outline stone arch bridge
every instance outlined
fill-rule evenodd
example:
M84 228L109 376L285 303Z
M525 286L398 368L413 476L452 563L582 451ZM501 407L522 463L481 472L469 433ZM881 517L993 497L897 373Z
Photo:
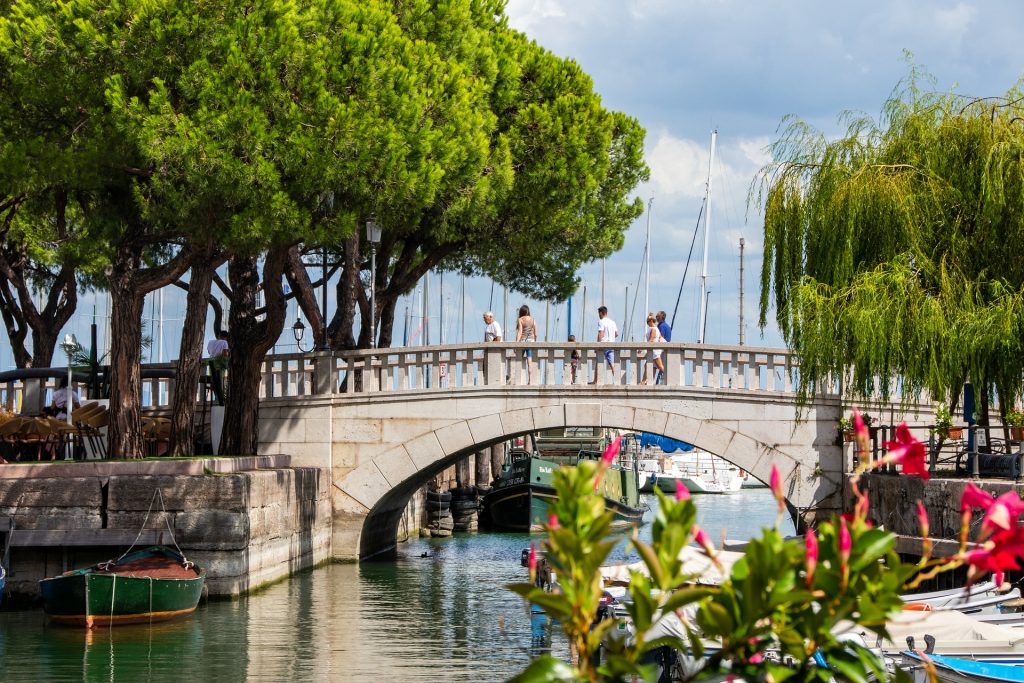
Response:
M788 503L797 522L840 509L845 457L835 438L842 407L838 394L823 394L798 412L793 386L798 370L794 357L784 349L674 344L662 344L666 375L664 385L642 384L649 345L616 343L613 368L604 363L605 346L593 344L539 343L437 346L267 357L260 410L260 452L290 454L296 463L330 468L333 486L333 556L339 559L369 558L394 549L400 519L413 493L435 474L469 454L512 437L550 428L593 426L654 433L695 444L766 481L774 464L783 476ZM572 381L572 350L580 351L576 383ZM894 422L903 416L887 414Z

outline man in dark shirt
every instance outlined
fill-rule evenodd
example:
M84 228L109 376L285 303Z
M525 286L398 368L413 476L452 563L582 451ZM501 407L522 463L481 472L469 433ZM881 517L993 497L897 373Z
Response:
M656 315L657 326L662 336L666 342L670 342L672 330L670 325L666 322L666 315L665 311L659 311Z
M671 342L672 327L667 323L665 311L659 311L656 315L657 327L661 336L665 342ZM666 380L664 373L660 371L656 371L655 380L655 384L664 384Z

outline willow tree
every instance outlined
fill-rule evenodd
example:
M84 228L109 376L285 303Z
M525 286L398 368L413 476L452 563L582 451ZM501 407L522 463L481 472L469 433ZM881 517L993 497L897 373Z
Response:
M923 89L920 75L914 71L886 102L878 120L845 114L846 134L831 139L797 119L789 119L771 148L773 159L760 173L757 199L764 204L765 246L761 286L760 323L763 329L773 303L782 337L800 356L800 392L805 399L826 384L839 383L850 397L874 395L888 399L898 390L903 400L911 400L924 389L938 399L955 399L965 378L997 393L1004 409L1020 398L1024 351L1024 262L1011 252L1024 238L1024 99L1017 86L1001 97L978 99Z

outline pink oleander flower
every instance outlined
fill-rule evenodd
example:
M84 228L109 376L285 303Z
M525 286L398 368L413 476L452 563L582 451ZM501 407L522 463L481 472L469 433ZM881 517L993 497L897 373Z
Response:
M602 454L602 459L605 464L611 464L619 452L622 438L620 435L611 442Z
M853 410L854 426L855 432L858 439L862 438L866 439L870 438L869 430L860 413L855 407Z
M785 497L781 477L776 466L773 463L770 476L770 488L777 502L778 508L780 513L785 512Z
M976 507L987 511L991 506L994 500L990 494L979 488L972 483L968 483L963 492L960 505L961 513L969 512Z
M846 520L841 516L838 540L840 559L841 585L841 589L845 590L848 584L849 572L849 560L852 549L852 540Z
M928 537L929 533L929 520L927 512L921 500L916 501L917 509L917 514L922 538Z
M537 553L535 544L531 543L529 554L528 563L530 579L531 584L535 583L537 568Z
M750 656L748 660L751 664L757 664L761 663L764 659L764 655L759 652Z
M805 536L806 558L806 584L809 588L813 581L814 576L819 553L818 542L815 531L809 528Z
M559 521L557 515L553 513L550 513L548 519L548 526L552 529L559 529Z
M845 518L840 518L839 538L838 538L841 563L845 565L848 561L852 550L852 538Z
M888 450L888 455L879 462L901 464L903 473L907 475L916 475L926 482L929 478L927 463L927 450L923 443L914 437L904 422L896 427L895 440L885 442L885 446Z
M854 513L842 513L841 518L849 525L854 525L858 520L862 521L866 529L873 529L873 522L870 520L865 518L866 514L867 506L864 504L864 516L860 516L861 508L861 504L858 502ZM864 499L864 501L867 501L866 495Z
M1024 527L1014 527L1013 529L997 531L985 544L964 553L961 558L971 567L968 577L970 583L978 576L987 572L1001 573L1007 570L1015 570L1020 569L1019 559L1024 558Z
M603 452L601 466L594 481L593 490L597 491L605 471L614 460L618 453L620 448L622 438L621 435L613 440Z
M1010 531L1017 528L1020 516L1024 511L1024 503L1015 491L1008 491L994 500L986 512L982 524L982 530L983 534L992 532L997 529L1005 531Z
M691 497L690 493L687 487L683 484L681 480L677 479L675 483L676 490L675 491L675 501L689 500Z

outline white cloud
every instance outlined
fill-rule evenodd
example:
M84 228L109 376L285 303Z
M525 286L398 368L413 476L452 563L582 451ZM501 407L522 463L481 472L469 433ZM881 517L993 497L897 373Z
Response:
M567 13L559 0L509 0L506 11L511 26L528 34L534 34L550 20L565 17Z
M708 168L708 148L692 140L674 137L667 132L662 132L646 157L651 170L651 181L657 195L666 194L681 194L688 197L702 197L705 191Z

